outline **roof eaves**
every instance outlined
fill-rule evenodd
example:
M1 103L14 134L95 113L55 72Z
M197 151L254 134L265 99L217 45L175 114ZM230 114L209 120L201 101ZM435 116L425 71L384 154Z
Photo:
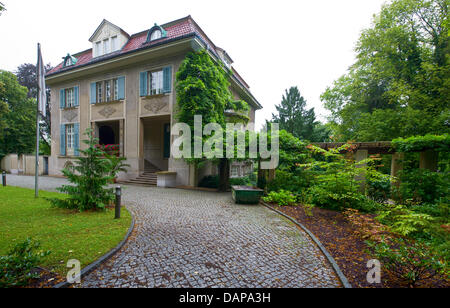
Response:
M90 61L84 64L76 66L69 67L66 69L62 69L52 73L45 75L48 77L56 75L63 72L67 72L76 69L84 67L104 61L125 55L126 55L147 49L150 49L156 47L173 42L191 37L196 37L201 39L197 34L193 33L188 33L188 34L178 37L170 39L157 43L150 45L143 45L143 47L138 48L125 52L120 52L120 51L100 57L94 58Z

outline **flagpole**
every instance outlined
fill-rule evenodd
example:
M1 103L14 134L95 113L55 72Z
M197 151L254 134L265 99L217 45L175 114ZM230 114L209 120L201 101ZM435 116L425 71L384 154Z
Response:
M39 161L39 141L40 137L39 108L39 101L40 91L41 91L39 82L37 82L37 94L36 115L36 151L35 156L36 154L35 171L35 198L38 198L39 194ZM38 60L36 68L37 72L36 77L37 75L37 81L39 81L40 71L40 56L39 58L40 52L40 45L38 42Z

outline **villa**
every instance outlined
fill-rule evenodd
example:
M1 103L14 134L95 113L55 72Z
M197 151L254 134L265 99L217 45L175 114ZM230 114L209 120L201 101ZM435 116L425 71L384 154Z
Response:
M170 148L172 143L171 128L176 121L176 106L175 75L188 52L205 49L215 61L221 61L231 73L230 89L235 99L245 100L250 106L249 117L253 124L255 120L255 111L262 108L250 91L248 85L232 66L233 61L227 52L214 44L191 17L187 17L161 25L156 24L148 30L131 35L119 27L106 20L102 21L90 38L92 48L75 54L68 54L63 58L63 62L50 71L46 77L46 82L51 88L52 147L49 162L49 175L60 175L63 168L70 167L85 145L80 140L87 128L92 128L101 145L111 145L118 148L121 155L127 158L127 163L131 166L128 172L120 175L119 179L123 181L134 181L138 183L156 184L156 171L169 171L174 175L177 186L196 186L203 176L217 174L217 167L209 163L199 171L183 161L171 157ZM251 169L246 164L236 163L231 166L230 175L235 176L243 176Z

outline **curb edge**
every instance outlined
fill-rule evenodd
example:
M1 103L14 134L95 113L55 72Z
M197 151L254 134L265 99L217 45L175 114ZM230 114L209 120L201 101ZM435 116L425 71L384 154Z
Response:
M118 245L102 256L93 262L82 269L80 274L80 278L90 273L112 257L123 247L128 240L134 229L135 225L135 219L134 214L130 212L132 219L131 224L124 238ZM73 284L67 282L67 280L54 285L53 288L66 288Z
M271 210L288 219L299 227L308 234L308 236L312 239L322 252L325 256L340 280L344 287L345 288L352 288L351 284L350 284L345 276L340 269L338 265L334 259L319 240L315 236L311 231L310 231L303 225L293 218L276 209L269 205L264 202L261 202L262 205Z

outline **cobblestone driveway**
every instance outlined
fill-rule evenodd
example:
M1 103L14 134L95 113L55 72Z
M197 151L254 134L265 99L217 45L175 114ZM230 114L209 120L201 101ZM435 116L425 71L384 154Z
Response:
M258 287L340 287L341 285L332 269L320 251L305 233L277 214L261 206L240 206L234 204L231 199L231 194L125 186L122 200L134 215L136 220L135 230L126 245L109 261L83 279L82 287ZM34 184L34 177L8 176L8 184L32 188ZM41 177L41 189L52 190L65 180L47 177Z

